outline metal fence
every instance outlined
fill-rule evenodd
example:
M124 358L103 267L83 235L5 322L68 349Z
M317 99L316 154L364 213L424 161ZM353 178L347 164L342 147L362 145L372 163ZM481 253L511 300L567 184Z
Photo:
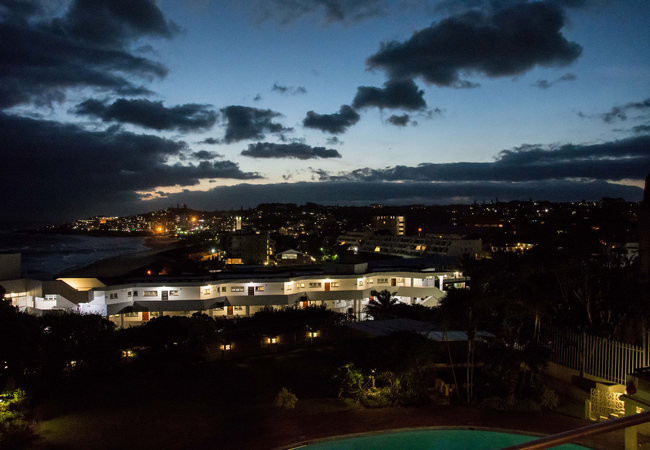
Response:
M557 327L549 326L541 326L540 342L548 344L553 352L551 362L568 367L575 370L613 382L620 384L626 384L626 375L633 372L639 368L648 366L650 362L648 352L648 336L645 337L643 346L637 346L593 336L583 333L579 333L563 330Z

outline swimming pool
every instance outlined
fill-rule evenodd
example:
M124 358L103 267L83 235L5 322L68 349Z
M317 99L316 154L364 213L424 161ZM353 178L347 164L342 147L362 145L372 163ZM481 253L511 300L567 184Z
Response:
M539 437L520 434L471 429L427 429L409 431L381 433L321 441L294 448L303 448L307 450L373 450L378 449L441 450L459 450L463 449L484 450L496 450L534 440ZM586 450L586 447L570 444L565 444L556 448L563 450Z

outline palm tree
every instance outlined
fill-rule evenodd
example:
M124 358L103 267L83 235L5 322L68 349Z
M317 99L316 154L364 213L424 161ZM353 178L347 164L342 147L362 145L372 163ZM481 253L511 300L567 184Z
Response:
M382 291L371 290L371 298L365 310L366 314L370 316L375 320L380 320L394 317L391 311L392 307L399 303L397 299L393 297L397 292L392 293L386 289Z

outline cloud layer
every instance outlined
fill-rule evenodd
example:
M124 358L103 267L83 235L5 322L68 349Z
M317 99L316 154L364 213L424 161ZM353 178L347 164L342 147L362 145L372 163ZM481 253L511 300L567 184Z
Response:
M243 140L260 140L265 138L265 133L280 133L292 131L292 128L286 128L282 125L272 120L283 115L269 109L261 109L243 106L234 105L221 109L221 113L227 123L225 135L223 141L227 143L237 142Z
M46 105L64 101L68 88L87 88L124 95L141 95L151 93L140 82L166 77L167 69L162 64L131 53L127 45L128 41L144 36L170 38L178 32L178 27L172 22L166 21L156 4L148 0L101 0L93 1L77 0L71 2L63 17L50 18L44 15L39 1L23 2L17 1L3 2L4 13L0 18L0 42L6 43L0 46L0 109L27 103Z
M541 2L516 4L508 8L501 9L492 14L474 11L448 18L417 32L406 42L389 41L382 44L380 50L367 60L368 69L384 69L392 79L421 77L427 83L447 87L469 87L461 77L480 74L490 77L498 77L518 75L526 72L537 66L551 67L568 65L580 56L582 49L577 43L568 41L560 32L565 24L561 10L552 4Z
M368 182L309 182L256 185L244 184L233 186L221 186L206 192L190 192L170 195L166 200L155 200L147 204L152 208L163 208L168 206L170 202L184 202L197 208L206 210L236 208L242 205L246 207L254 207L261 203L286 202L301 204L312 202L329 205L366 205L372 203L379 203L387 205L405 204L456 204L487 200L498 197L500 201L521 200L547 200L561 202L571 202L580 199L591 201L598 201L604 197L625 198L631 201L642 200L643 190L637 187L613 184L601 181L583 182L559 180L560 181L533 181L520 183L500 182L467 182L427 183L423 182L403 183Z
M341 134L345 132L347 128L355 124L360 120L360 116L353 108L348 105L342 105L338 113L330 114L318 114L313 111L308 111L306 118L303 121L303 126L309 128L318 129L324 132L335 134Z
M139 200L136 192L150 190L160 186L192 186L205 178L247 180L263 178L258 173L242 171L236 163L227 160L212 162L204 160L197 164L181 164L172 162L189 151L185 142L166 139L155 136L116 131L87 131L76 125L21 117L0 113L0 133L3 137L3 143L0 147L0 176L11 189L6 192L0 205L0 215L5 219L16 216L24 220L28 217L60 217L65 214L90 214L104 208L121 208L126 203Z
M322 158L341 158L340 153L336 150L323 147L312 147L303 143L278 144L266 142L259 142L255 144L249 144L248 149L242 151L240 155L255 158L291 158L303 160Z
M258 0L257 9L260 20L276 19L285 24L292 22L306 15L314 15L321 16L326 23L341 22L356 22L385 13L388 6L386 0Z
M518 182L542 180L579 179L620 181L626 179L644 179L650 167L650 136L641 136L622 140L591 145L575 145L569 144L553 149L546 149L539 146L524 146L511 150L501 151L496 162L486 163L463 162L442 164L424 163L414 167L399 166L383 169L365 168L342 174L322 176L322 180L387 181L396 182L406 181L451 182L475 182L479 181Z
M177 130L181 132L202 131L208 130L217 122L218 113L210 109L211 105L191 104L180 105L169 108L164 107L162 101L154 102L144 99L129 100L121 98L109 105L96 99L89 99L77 105L74 112L78 115L87 115L99 118L106 122L114 121L131 124L160 131L165 130Z
M353 101L352 106L357 109L375 107L382 109L401 109L413 111L426 109L427 105L423 97L424 91L419 89L413 80L389 80L384 84L384 88L370 87L362 86L358 88L357 93Z

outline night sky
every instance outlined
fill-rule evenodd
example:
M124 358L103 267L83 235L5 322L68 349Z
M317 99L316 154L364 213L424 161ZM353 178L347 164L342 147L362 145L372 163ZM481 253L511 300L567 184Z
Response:
M642 199L642 181L650 171L650 2L643 0L248 0L242 1L192 0L0 0L0 221L59 221L96 215L126 215L184 203L193 208L208 210L253 207L262 202L353 204L465 203L495 199L578 201L620 196L632 202Z

